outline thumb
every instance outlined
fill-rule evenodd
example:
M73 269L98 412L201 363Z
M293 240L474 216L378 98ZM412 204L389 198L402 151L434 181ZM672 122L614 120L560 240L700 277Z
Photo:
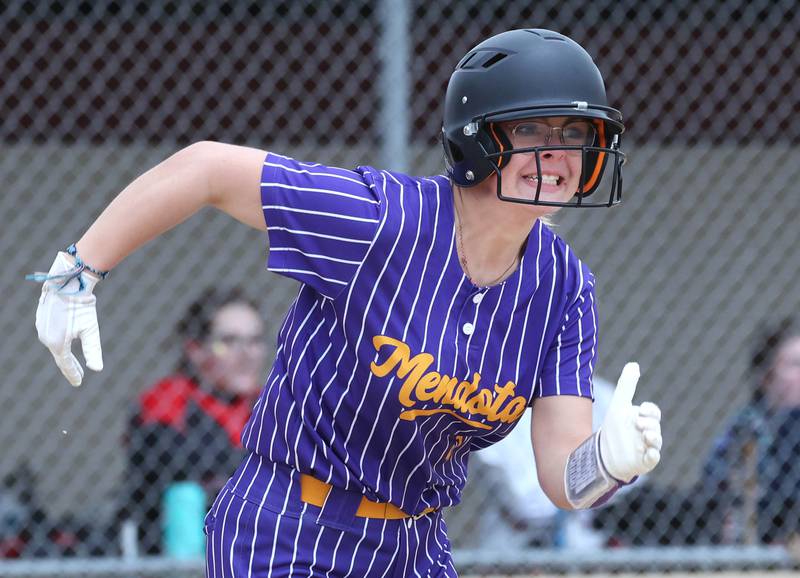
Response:
M86 366L94 371L101 371L103 367L102 351L99 333L99 328L96 323L83 331L80 336L81 340L83 354L86 362Z
M610 405L609 411L632 405L632 402L640 375L640 371L639 364L635 362L629 362L624 366L613 395Z

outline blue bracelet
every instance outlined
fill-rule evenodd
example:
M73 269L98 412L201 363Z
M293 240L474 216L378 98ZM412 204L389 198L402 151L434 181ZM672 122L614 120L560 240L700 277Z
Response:
M76 246L73 242L66 250L67 253L75 258L76 262L76 266L80 267L81 269L86 270L98 276L102 279L106 278L109 272L110 271L101 271L94 268L84 262L78 254Z
M58 286L57 289L60 293L73 279L77 279L78 285L78 289L73 293L79 293L85 289L86 284L81 274L83 271L87 271L103 279L107 277L109 271L100 271L89 266L78 256L76 245L72 244L65 251L76 259L74 266L67 270L60 273L54 274L38 272L24 276L28 280L41 283L52 282L56 282Z

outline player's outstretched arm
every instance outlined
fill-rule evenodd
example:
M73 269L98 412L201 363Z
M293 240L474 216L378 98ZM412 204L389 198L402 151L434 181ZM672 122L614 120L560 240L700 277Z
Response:
M80 338L87 367L99 372L103 365L93 289L109 270L142 245L180 223L205 206L216 207L244 223L265 231L260 198L260 175L266 153L262 150L210 142L200 142L183 149L136 179L122 191L102 213L78 242L67 251L59 252L48 273L31 276L44 283L36 314L36 325L39 338L51 352L58 367L72 385L80 385L84 371L71 349L72 340Z

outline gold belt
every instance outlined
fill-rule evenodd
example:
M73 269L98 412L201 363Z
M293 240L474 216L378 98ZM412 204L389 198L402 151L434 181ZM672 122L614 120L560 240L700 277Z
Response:
M390 502L377 502L368 499L363 495L355 515L359 517L385 519L393 519L418 518L436 510L432 506L415 516L408 514ZM303 502L319 507L322 507L332 486L307 474L301 474L301 498Z

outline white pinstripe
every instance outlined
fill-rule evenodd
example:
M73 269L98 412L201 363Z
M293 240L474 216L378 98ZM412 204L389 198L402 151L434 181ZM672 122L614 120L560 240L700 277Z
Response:
M325 277L313 271L301 269L279 268L272 268L271 266L270 271L278 273L298 273L310 275L316 277L325 281L344 286L348 284L346 282L335 279Z
M449 486L456 484L458 480L452 477L441 465L445 460L449 446L449 441L456 432L460 431L460 422L454 420L439 431L439 439L432 445L430 453L425 457L432 456L436 456L431 464L431 471L433 475L438 469L442 471L438 474L444 485ZM444 448L440 451L435 449L444 443Z
M396 302L397 297L400 293L409 268L412 261L411 257L407 261L398 283L398 288L394 295L390 304L381 330L381 334L385 334L388 323L390 319ZM359 463L359 481L363 481L363 467L364 459L368 448L373 438L379 420L375 420L371 430L364 444L360 462ZM421 231L422 215L423 211L421 206L420 208L415 239L409 254L413 256L418 244ZM377 416L381 415L389 394L392 390L391 385L395 377L391 377L390 384L384 387L384 394L377 411ZM370 372L361 401L355 414L359 414L367 395L367 392L370 385L373 374ZM349 442L355 422L354 420L345 443ZM409 316L405 328L403 336L406 336L411 317ZM419 296L421 289L421 285L418 285L417 292L414 303ZM377 362L380 354L376 351L373 361ZM422 196L418 184L419 200L422 206ZM388 448L391 444L391 436L389 443L384 444ZM405 221L404 210L401 224ZM378 480L380 480L380 466L378 472ZM409 439L409 444L413 441L413 437Z
M328 217L348 221L372 223L378 223L379 219L374 219L362 217L356 217L335 213L290 207L275 205L262 205L262 209L267 210L279 210L283 212L291 212Z
M450 550L442 544L439 540L439 531L435 531L433 535L438 547L439 547L440 551L444 552L450 555ZM440 513L435 522L437 525L437 530L438 530L438 525L441 524L441 515ZM446 566L440 565L444 568ZM434 522L432 520L432 525Z
M500 294L496 301L494 309L491 313L486 334L487 334L487 338L485 341L479 364L479 371L483 376L483 369L490 339L488 339L488 335L491 335L491 329L493 326L496 315L501 303L503 302L503 296L505 292L506 286L504 283L500 289ZM495 378L495 382L497 382L497 378Z
M439 276L433 296L430 300L426 316L425 329L423 333L423 339L422 350L426 350L429 324L432 308L442 284L445 273L451 266L451 262L455 253L454 249L455 239L455 228L454 226L450 236L450 245L448 251L448 259ZM428 479L425 484L429 486L432 480L434 473L433 465L430 461L430 457L433 447L430 452L425 450L425 457L431 465L431 471ZM422 465L421 463L416 465L409 475L410 478ZM400 503L405 503L405 497L408 486L407 483ZM424 441L427 442L427 437L435 430L436 424L425 437ZM462 272L462 279L456 291L457 293L463 283L464 277ZM441 342L443 338L443 333L440 337L439 354L441 353ZM445 416L441 415L437 417L437 424ZM428 507L432 505L423 499L423 503ZM423 448L427 448L427 443L423 443ZM425 420L435 417L431 416ZM450 309L452 312L452 302Z
M366 537L368 532L370 518L364 518L364 525L363 525L361 537L354 547L352 553L350 560L350 565L347 572L343 578L349 578L349 577L353 570L358 551L362 543ZM384 524L385 526L386 521L385 519Z
M381 532L381 538L379 543L377 547L373 551L371 560L365 574L368 575L370 574L378 551L380 551L383 545L385 539L387 520L384 519L384 523ZM392 560L389 565L395 560L393 555Z
M394 243L388 255L380 272L374 282L369 298L365 307L358 339L355 345L357 350L364 336L367 317L369 315L374 298L383 276L388 268L391 258L399 243L400 235L395 238ZM332 422L336 422L336 417L343 401L349 392L358 366L354 364L353 369L338 403L331 417ZM386 179L384 174L382 192L384 196L386 204L386 215L390 212L389 202L386 192ZM331 466L330 472L328 477L325 481L329 483L333 474L333 466ZM345 465L349 459L349 455L346 450L344 461ZM350 483L350 479L348 475L345 489L349 489ZM330 445L335 441L336 432L334 431ZM382 225L385 223L386 219L382 219ZM402 188L400 203L402 204Z
M269 155L273 156L289 161L293 161L302 166L314 168L319 167L324 165L319 163L307 162L303 162L297 161L290 157L273 152L269 152ZM338 167L328 167L324 167L329 170L335 170L343 172L349 174L355 175L359 174L355 171Z
M418 425L414 422L415 430L415 434L409 438L409 442L400 453L396 461L389 478L389 493L388 500L392 500L394 488L394 475L401 458L411 445L419 430ZM422 284L419 284L412 304L411 311L405 324L402 341L406 341L411 320L414 316L421 292ZM388 442L378 468L378 481L380 482L384 463L388 454L388 450L392 445L392 441L397 428L400 422L396 420L391 431ZM437 238L440 210L439 184L435 181L428 181L434 183L437 192L433 234L433 239ZM422 272L421 278L425 278L435 242L431 242L426 255ZM420 206L420 218L422 212L423 200L421 187L418 183L418 187ZM408 478L403 486L408 487ZM423 339L427 339L427 331L426 331ZM428 311L428 317L430 314L430 307ZM416 471L416 468L411 472Z
M308 577L311 578L314 574L314 568L316 564L317 560L317 554L319 547L319 543L320 539L326 528L325 526L320 526L317 533L317 537L312 551L313 551L312 561L309 567L309 572Z
M334 548L333 554L330 567L328 571L325 575L329 578L330 577L330 573L336 565L336 560L338 553L339 547L344 536L344 532L340 532L339 537L336 544Z
M381 577L382 578L391 570L394 565L398 555L401 541L398 536L396 540L396 546L391 558L391 562L386 565L386 569L384 573ZM405 524L400 524L404 527L405 527Z
M317 333L324 323L324 318L317 325L310 337L307 338L306 343L296 363L295 368L290 381L289 386L292 401L288 413L291 415L297 403L297 399L295 383L301 360L304 358L307 351ZM290 419L285 420L284 437L286 444L286 456L285 460L287 464L291 456L289 441L289 429ZM307 382L303 384L307 393L312 389ZM302 425L298 430L302 431ZM320 364L318 360L317 365Z
M267 489L264 493L257 511L253 529L253 536L250 551L250 557L248 567L248 576L252 575L252 568L255 550L255 546L258 534L258 522L265 503L266 499L275 477L276 465L273 463L272 477L268 485ZM257 477L262 465L263 460L259 460L256 470L256 473L252 476L251 481L245 492L246 497L249 493L253 483Z
M239 513L236 519L235 529L233 533L233 539L231 542L231 546L228 558L231 570L231 576L236 576L236 574L233 570L233 546L236 542L236 538L239 534L239 518L242 514L246 502L242 501L242 507L239 509ZM228 521L228 513L233 502L233 493L231 493L231 498L225 511L224 521L222 523L222 534L220 537L220 561L222 558L222 545L225 539L225 525Z
M423 333L423 341L421 349L426 350L429 325L432 308L441 287L442 281L446 272L451 266L451 262L454 255L455 231L454 226L450 236L450 245L448 251L448 259L441 271L435 287L433 295L429 302L428 309L426 316L425 329ZM438 206L439 190L438 183L435 182L437 193L437 222L438 224L439 204ZM431 463L431 472L426 484L429 485L434 474L434 464ZM423 465L420 463L415 466L409 474L409 478ZM408 485L406 482L401 502L405 504L405 497ZM438 354L440 359L443 335L444 331L440 337L440 341ZM456 290L457 294L463 284L464 276L462 271L462 280ZM425 436L426 443L428 436L436 429L435 425ZM426 460L429 460L432 452L425 451ZM438 422L444 417L443 415L435 416ZM423 500L423 503L430 508L431 504ZM449 310L448 317L452 311L452 300ZM427 420L433 418L434 416L430 416L424 419ZM427 443L423 444L423 448L427 448Z
M446 319L453 319L453 307L457 296L461 291L462 287L468 280L462 269L460 283L454 292L449 305ZM453 357L453 367L450 373L452 377L457 377L458 343L458 334L459 328L456 327L455 353ZM443 436L446 432L449 438L450 431L446 428L442 430L439 440L432 446L430 453L425 456L437 455L433 450L443 441ZM442 463L442 458L446 457L446 452L442 452L431 465L432 471L435 471L438 466ZM441 335L437 355L437 359L442 359L441 353L443 344L444 336L446 332L446 327ZM447 486L457 482L443 472L442 473L447 482ZM452 426L456 424L449 424Z
M397 467L401 462L402 458L405 453L413 444L419 432L419 426L415 421L411 423L415 427L414 435L409 437L408 441L398 455L389 477L389 490L388 501L392 501L394 490L394 486L393 482ZM392 429L389 440L386 444L387 450L391 446L394 436L394 434L401 420L395 420ZM382 469L383 464L387 455L385 451L378 470L378 482L380 482ZM408 480L405 481L404 487L408 487Z
M590 358L589 365L589 374L593 376L593 362L595 353L595 349L597 337L597 328L595 315L595 311L594 298L593 293L590 293L590 300L592 304L590 310L592 314L592 325L593 329L592 346L592 354ZM590 383L591 395L594 400L594 385L592 380Z
M269 250L272 252L293 252L301 254L309 258L318 259L341 263L357 265L361 263L361 261L341 259L325 255L306 253L300 249L289 247L274 247ZM324 280L330 280L325 278L323 277Z
M289 333L294 324L294 318L300 297L306 286L301 285L300 290L292 306L289 314L284 322L284 328L287 324ZM258 435L255 446L261 454L261 435L264 430L263 424L267 409L265 405L262 405L260 416L260 426L258 429ZM279 376L275 371L275 367L273 365L273 373L275 373L267 390L260 395L265 399L268 399L273 387ZM282 342L276 354L276 358L283 353L284 343ZM248 439L248 446L250 443L250 439ZM291 316L291 321L288 320ZM254 421L251 416L251 421Z
M296 191L301 192L319 193L331 196L353 199L354 200L371 204L377 204L377 201L335 190L309 187L304 187L277 182L261 182L261 187L270 187ZM363 181L359 184L365 188L367 188ZM347 179L353 182L358 182L351 179ZM298 171L289 171L292 172L300 172Z
M373 241L348 238L301 230L291 229L286 227L274 226L268 226L266 231L282 231L289 232L296 235L305 235L315 237L359 244L365 244L369 245ZM270 250L274 250L272 247Z
M551 244L551 254L553 258L553 265L554 271L548 305L544 326L542 332L542 337L537 355L537 364L538 366L538 361L541 357L541 353L544 345L544 337L547 332L547 327L551 309L555 286L556 278L557 264L555 258L555 238ZM542 377L539 375L539 381L540 395L543 395L542 382Z
M321 364L327 357L328 353L331 349L333 344L330 337L337 325L337 320L334 319L329 332L328 346L319 357L315 365L309 375L309 379L312 383L317 370ZM301 406L300 412L301 414L301 423L305 423L306 405L312 389L311 387L307 387ZM295 465L296 469L300 469L298 449L302 431L302 428L298 428L294 446L295 454ZM329 303L329 301L327 300L322 303Z
M540 264L542 244L542 226L540 222L537 226L538 228L538 239L537 254L535 262L535 272L536 284L534 290L534 295L539 289L541 283L540 272ZM533 387L531 389L532 393L535 392L536 383L535 382L539 373L540 358L536 357L536 364L532 374L534 381ZM530 309L533 302L533 298L531 298L528 303L528 307L526 311L525 323L523 327L523 335L527 335L527 322L530 317ZM545 331L543 330L541 336L541 340L544 340ZM516 371L516 375L519 376L519 362ZM540 346L539 351L541 352L542 345L540 341Z
M296 332L289 350L289 356L287 360L287 367L291 367L296 364L292 362L295 351L295 346L298 338L301 334L312 313L316 310L317 302L310 309L300 324ZM279 423L277 412L280 398L285 391L284 384L289 374L284 374L278 386L275 403L273 405L273 423ZM275 441L278 429L273 427L272 438L270 441L270 446L268 455L274 460L273 453ZM305 353L308 343L307 341L306 345L300 353L298 357L297 362L301 359ZM261 453L260 446L258 451Z
M430 453L425 453L425 461L417 464L408 475L411 476L426 463L431 463L431 470L428 478L426 481L426 486L430 487L431 482L436 473L430 460ZM423 448L427 446L428 437L438 428L438 423L445 418L445 414L434 415L436 414L426 417L425 420L436 419L436 423L431 427L429 429L423 440ZM408 484L406 484L400 502L404 504L406 493L408 489ZM421 500L426 507L430 507L432 504L424 499L423 495Z
M497 368L497 372L495 378L495 382L500 381L500 371L502 367L504 367L503 359L506 349L507 344L514 318L513 312L517 311L517 306L519 301L519 297L522 286L522 276L521 273L518 277L518 281L514 297L514 303L511 316L509 320L503 340L499 349L499 360ZM519 355L519 348L517 348L517 352Z
M400 199L399 204L401 212L401 217L400 230L391 249L389 254L376 282L375 290L379 284L398 245L405 228L405 208L403 203L405 187L400 186ZM406 263L398 287L393 296L386 314L382 328L381 334L384 334L394 306L398 294L403 284L402 281L405 277L410 263L410 258ZM379 420L375 420L371 430L365 443L364 442L359 465L359 481L363 481L363 461L366 450L374 434L378 421ZM358 405L354 413L356 417L361 414L361 410L369 392L369 388L372 380L372 373L370 373L364 386L362 395ZM391 390L390 386L385 387L384 395L378 408L376 414L380 415L388 395ZM350 423L350 428L344 442L345 446L348 445L356 423L356 418ZM349 390L355 377L356 367L355 365L347 385L347 389ZM346 446L345 451L344 464L348 465L350 457ZM415 240L414 247L415 248L419 235L419 223ZM386 174L382 173L385 186ZM378 358L377 351L374 357L375 362ZM373 294L370 298L369 304L372 303Z
M366 186L361 178L351 178L343 175L339 175L331 172L315 172L308 170L296 169L279 164L266 161L265 160L264 165L280 169L297 174L307 174L313 176L318 176L336 178L351 182L359 185ZM353 171L348 171L352 174L357 175L357 173ZM286 157L282 157L284 158L289 159Z
M409 529L407 523L402 523L402 530L405 534L405 558L403 568L403 577L408 576L408 566L410 557L409 538ZM412 567L416 576L419 576L416 571L415 564Z
M531 315L530 310L534 300L533 296L538 291L541 281L539 275L540 271L539 267L540 263L542 236L542 224L538 220L535 226L538 238L537 247L537 253L535 263L535 285L531 297L528 302L528 306L525 314L522 331L523 340L527 340L527 325ZM520 362L523 355L518 355L515 373L515 383L520 384ZM537 358L535 371L533 372L534 380L538 372L539 359ZM531 387L531 393L533 396L534 387ZM544 339L544 332L541 338Z
M288 324L292 325L298 297L303 290L303 286L301 286L298 295L286 315L279 331L277 335L282 335ZM255 422L254 416L258 415L254 409L249 422L251 426L249 431L245 430L242 435L242 439L247 438L247 443L242 445L250 445ZM264 408L262 404L259 408L262 417L261 422L261 428L259 428L259 434L256 443L256 447L260 446L260 438L263 427L263 422ZM285 343L281 342L275 354L276 359L282 354ZM263 390L259 397L259 402L267 397ZM275 370L274 366L267 378L268 383ZM292 322L290 323L290 317Z
M345 352L348 348L347 333L343 332L345 342L335 364L335 368L331 377L328 382L321 391L320 400L322 400L326 392L337 379L339 372L339 365ZM355 282L363 268L363 263L357 269L347 295L342 323L343 327L347 317L350 306L354 288L356 284ZM384 215L380 222L375 238L379 237L385 225L388 211L384 211ZM364 324L366 320L367 308L362 319L362 325L360 334L356 346L356 350L363 336L364 330ZM334 411L334 418L344 398L342 394ZM315 464L317 452L317 448L315 447L311 462L311 468ZM364 261L366 262L374 246L372 243L367 251ZM313 429L317 429L322 413L319 412ZM327 460L327 444L323 448L323 454ZM333 472L332 466L329 475L326 481L330 482ZM388 204L388 199L383 190L384 200ZM347 480L345 484L347 487Z
M351 558L351 563L347 573L343 578L349 578L353 570L354 565L359 546L360 546L369 531L370 519L366 519L366 522L364 526L364 531L362 537L356 545ZM378 547L373 550L373 559L370 563L370 570L374 559L374 558L378 550L382 547L384 539L387 522L385 518L382 522L383 526L381 529L381 539Z
M582 396L583 395L581 385L580 375L581 359L581 346L583 339L583 324L582 319L583 315L583 311L582 307L579 307L578 331L579 337L577 347L578 345L578 352L576 358L576 369L575 373L576 377L576 382L578 389L578 394ZM580 282L581 292L583 289L583 273L581 268ZM579 299L582 305L584 301L583 296L579 294Z
M284 518L290 496L295 483L295 479L298 474L297 470L291 470L289 482L281 509L276 521L273 533L273 538L272 551L270 557L269 570L270 568L269 576L271 576L273 568L274 560L277 544L280 526ZM256 521L254 532L253 542L255 545L257 534L258 526ZM273 465L273 478L268 486L271 486L275 475L275 470ZM264 501L269 492L269 487L264 495ZM251 551L251 569L252 567L252 559L254 548ZM264 505L263 501L259 509L259 514Z
M426 350L427 340L429 333L429 325L432 308L441 287L441 284L446 271L451 267L451 262L455 253L454 249L455 237L455 232L453 231L450 238L450 245L448 251L448 259L441 271L432 297L429 303L428 310L426 316L425 329L423 333L423 339L422 350ZM441 352L441 344L440 348L439 352Z
M414 524L414 529L417 546L417 551L419 551L419 546L424 543L424 554L432 566L434 562L429 553L428 548L429 536L433 528L433 523L428 524L428 532L426 537L424 541L420 541L419 536L418 529L418 525L415 520Z
M299 543L299 539L304 520L307 512L307 504L303 501L301 509L300 517L298 521L293 547L292 559L290 565L289 575L292 576L294 573L294 566L296 561Z

